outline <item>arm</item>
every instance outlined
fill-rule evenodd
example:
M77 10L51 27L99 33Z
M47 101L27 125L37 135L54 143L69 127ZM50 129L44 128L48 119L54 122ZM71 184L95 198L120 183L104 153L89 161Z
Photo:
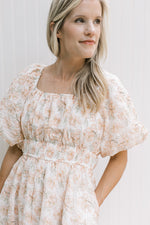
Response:
M21 149L18 148L17 145L13 145L15 146L9 146L9 147L3 160L0 170L0 193L2 189L5 181L9 174L14 164L22 155L23 154Z
M126 150L118 153L111 157L110 158L109 162L98 184L95 190L96 195L99 203L99 207L103 202L104 200L114 187L117 184L121 177L125 169L127 162L127 150Z

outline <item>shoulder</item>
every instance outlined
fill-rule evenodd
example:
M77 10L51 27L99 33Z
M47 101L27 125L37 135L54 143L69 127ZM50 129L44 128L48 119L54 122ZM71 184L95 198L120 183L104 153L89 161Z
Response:
M43 67L44 66L45 66L44 64L34 63L32 64L27 65L24 69L19 72L16 77L20 78L24 78L24 79L37 77L39 74L39 73Z
M121 79L118 75L107 71L108 70L103 70L103 74L107 82L108 86L109 94L112 95L112 94L116 95L116 94L120 95L124 94L122 95L127 95L128 93L128 92Z
M118 75L110 72L104 69L102 70L103 72L103 74L105 78L110 85L116 83L120 83L121 81L121 80Z
M43 64L39 64L36 63L32 64L31 64L25 67L22 71L18 72L16 76L14 77L5 93L3 93L9 97L16 96L22 96L24 97L28 95L29 91L33 88L40 73L40 71L43 66Z
M32 86L34 82L40 74L41 69L43 68L44 64L40 64L34 63L35 64L31 64L27 66L19 72L17 74L12 81L10 86L20 86L21 88L22 84L25 88L26 87L31 85Z

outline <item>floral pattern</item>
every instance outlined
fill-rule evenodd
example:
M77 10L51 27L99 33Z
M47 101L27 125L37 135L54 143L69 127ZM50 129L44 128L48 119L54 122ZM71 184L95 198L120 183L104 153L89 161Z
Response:
M69 94L46 93L38 89L37 85L43 69L46 65L42 64L32 64L27 67L14 78L9 87L5 95L0 102L0 136L11 146L16 145L23 150L23 154L12 167L11 171L6 180L0 194L0 224L5 225L28 225L26 224L39 225L98 225L99 211L99 206L95 191L96 183L93 172L98 160L99 154L101 157L112 156L121 151L130 149L134 146L143 142L147 137L149 132L140 121L132 101L127 91L120 80L116 75L103 71L107 81L109 90L108 95L99 111L96 114L87 112L84 116L79 107L76 96Z

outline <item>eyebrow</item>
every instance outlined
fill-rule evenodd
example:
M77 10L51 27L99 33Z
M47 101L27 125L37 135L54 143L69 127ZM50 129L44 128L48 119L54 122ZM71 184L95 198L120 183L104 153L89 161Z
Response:
M77 16L73 16L76 17L87 17L83 15L75 15ZM96 18L101 18L102 20L102 16L96 16Z

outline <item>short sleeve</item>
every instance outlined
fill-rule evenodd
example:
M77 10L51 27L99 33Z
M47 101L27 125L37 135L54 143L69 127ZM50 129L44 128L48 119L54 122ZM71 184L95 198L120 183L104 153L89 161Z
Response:
M22 146L24 138L22 131L21 124L21 115L23 110L23 106L32 84L31 78L29 75L30 71L34 68L34 64L31 65L27 66L23 71L17 74L17 75L12 81L4 96L0 101L0 135L3 139L5 141L11 146L15 145L16 143L19 148L22 148Z
M150 132L142 123L139 119L138 115L135 108L134 104L127 90L123 85L121 81L115 74L111 74L107 72L106 74L106 78L108 82L108 97L107 97L104 105L103 116L104 120L103 127L103 132L101 140L100 149L100 155L103 157L112 156L121 151L130 149L136 145L142 143L146 138Z

